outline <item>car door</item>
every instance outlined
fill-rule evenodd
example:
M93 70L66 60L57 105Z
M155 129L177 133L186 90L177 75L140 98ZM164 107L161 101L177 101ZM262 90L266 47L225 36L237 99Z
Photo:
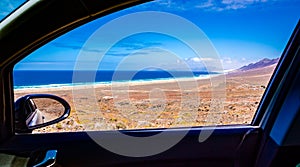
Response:
M9 154L25 157L30 157L30 166L40 163L52 149L56 153L55 160L57 166L277 166L283 164L294 167L300 161L294 154L299 146L299 140L297 131L298 123L299 100L297 95L299 78L298 74L300 57L298 52L299 46L299 24L295 29L282 55L263 96L252 123L248 124L221 125L163 128L140 129L75 132L47 133L32 134L28 133L15 133L15 115L13 81L13 71L14 65L33 51L57 37L77 27L95 19L128 7L142 3L147 1L114 1L68 0L63 1L53 0L49 1L29 1L16 12L1 23L1 36L0 43L2 56L0 57L1 67L1 87L2 97L0 103L1 109L0 124L1 128L0 151Z

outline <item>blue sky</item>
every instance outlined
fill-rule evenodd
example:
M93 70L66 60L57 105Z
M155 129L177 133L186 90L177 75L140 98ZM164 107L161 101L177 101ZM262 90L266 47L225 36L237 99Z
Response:
M16 65L15 69L50 70L56 69L61 70L65 69L70 70L74 69L74 65L79 52L94 53L104 52L101 44L95 44L96 48L83 45L93 33L103 25L116 18L132 13L143 11L159 11L172 13L182 17L190 21L199 27L205 34L212 43L219 55L222 63L225 70L238 68L242 66L259 60L265 58L276 58L280 56L289 38L299 19L300 13L300 1L296 0L209 0L200 1L194 0L189 1L181 0L177 1L169 0L161 0L141 5L115 13L92 22L77 29L51 42L38 50ZM122 39L107 52L101 62L99 62L99 68L103 70L114 70L125 58L132 57L122 66L128 70L142 69L140 62L146 59L149 60L141 63L146 67L150 66L162 68L169 70L179 70L182 63L188 64L193 70L201 70L204 66L201 58L197 57L191 50L180 41L164 34L146 33L144 34L138 34ZM0 19L4 17L9 11L7 7L11 9L17 4L18 0L5 0L0 2ZM191 34L190 40L198 41L192 38L193 34ZM171 54L176 54L176 58L172 58Z

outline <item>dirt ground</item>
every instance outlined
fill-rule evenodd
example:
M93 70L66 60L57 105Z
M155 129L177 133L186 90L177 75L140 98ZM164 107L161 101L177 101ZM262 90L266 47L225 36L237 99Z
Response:
M35 133L52 132L84 131L89 130L106 130L129 129L154 128L184 127L189 126L223 125L236 124L250 124L275 67L275 65L259 69L246 71L235 71L223 76L215 76L211 78L205 79L196 78L192 79L168 80L122 83L103 84L69 87L68 86L55 88L41 88L21 89L15 90L15 99L23 95L33 93L42 93L53 94L62 97L70 104L72 109L70 117L61 122L51 126L35 130ZM51 105L54 101L44 101L42 107L46 107L47 115L53 110L56 114L58 113L56 105Z

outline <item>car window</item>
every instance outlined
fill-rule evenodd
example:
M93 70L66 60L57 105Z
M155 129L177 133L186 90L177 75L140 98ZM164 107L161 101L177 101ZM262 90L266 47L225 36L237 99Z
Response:
M36 133L94 130L111 130L180 127L244 124L250 124L276 65L298 19L299 2L290 1L174 1L161 0L140 5L108 15L86 24L50 42L32 53L16 64L14 68L14 94L16 99L28 94L53 94L66 100L71 106L71 115L65 120L54 125L35 130ZM55 106L48 105L48 111L55 110Z
M0 21L1 21L7 16L11 13L17 8L22 5L25 1L26 0L2 0L4 1L0 1Z

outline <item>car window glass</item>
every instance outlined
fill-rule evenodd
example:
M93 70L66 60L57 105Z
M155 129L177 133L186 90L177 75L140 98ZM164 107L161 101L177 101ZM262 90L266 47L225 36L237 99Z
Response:
M80 27L50 42L29 55L14 66L14 87L15 99L27 94L40 93L53 94L66 99L72 108L71 115L66 120L46 128L35 130L36 133L94 130L110 130L182 127L217 125L250 124L259 103L281 54L298 20L299 2L292 1L174 1L161 0L147 3L126 9L95 20Z
M4 1L0 1L0 21L1 21L12 12L17 8L22 5L25 1L26 0L2 0Z

